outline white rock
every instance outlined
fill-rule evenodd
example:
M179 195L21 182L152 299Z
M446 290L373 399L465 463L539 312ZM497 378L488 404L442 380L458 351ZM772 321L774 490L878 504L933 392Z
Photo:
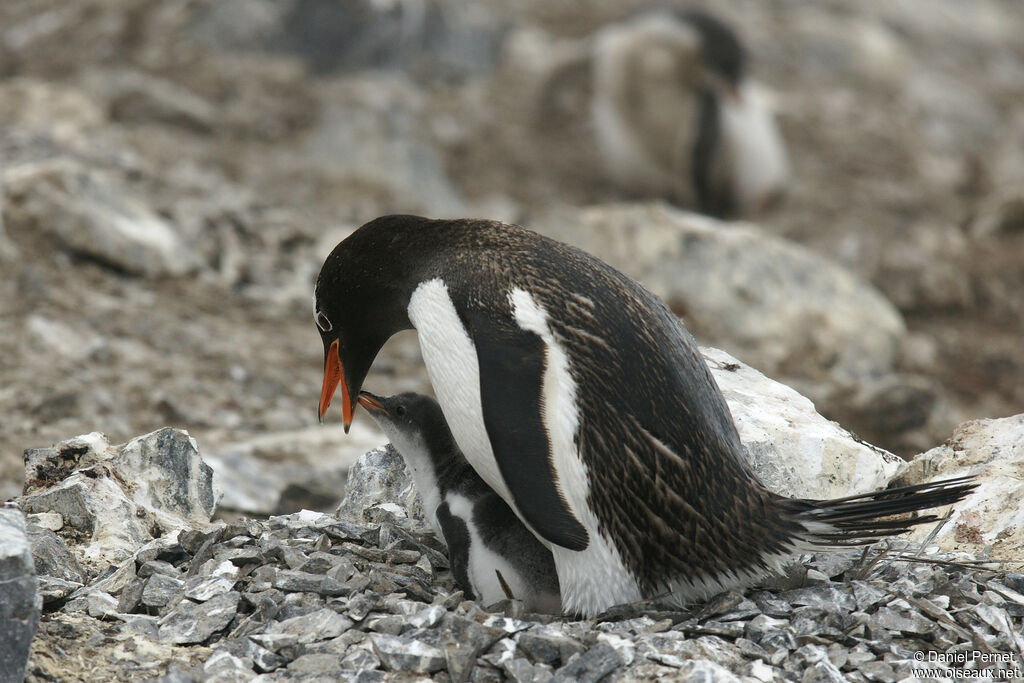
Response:
M98 568L119 563L132 556L136 549L152 537L145 516L111 477L109 470L93 469L73 473L56 486L25 496L22 503L27 512L56 512L62 515L66 525L89 537L89 543L72 547L72 551L83 565Z
M899 312L871 285L828 259L771 235L750 223L727 223L657 204L619 204L577 209L562 208L534 222L533 227L557 239L574 244L632 276L681 314L689 327L703 339L723 347L765 372L849 382L891 371L906 329Z
M728 669L717 663L707 660L689 660L679 669L679 680L686 681L706 681L710 683L740 683L740 679Z
M92 590L88 593L87 600L87 610L90 617L101 619L111 617L117 613L118 601L114 597L107 593L99 590Z
M622 659L623 665L628 666L634 661L636 648L633 642L620 636L610 633L600 633L597 638L598 642L602 642L606 643L614 649Z
M336 516L349 518L365 522L364 512L375 507L382 507L396 504L415 519L425 519L421 503L404 460L391 445L387 444L366 453L360 457L350 471L346 487L345 495L336 512Z
M893 454L855 439L849 432L817 413L812 402L791 388L767 377L721 350L705 347L701 351L726 399L751 464L767 488L782 495L826 499L884 488L900 470L903 461Z
M34 514L29 516L30 521L34 522L44 529L48 529L52 531L58 531L64 526L64 522L63 518L60 514L51 512L45 512Z
M66 321L49 318L39 314L30 314L25 322L26 330L35 337L38 347L47 349L71 361L80 362L86 360L105 345L104 339L98 335L84 329L70 325Z
M243 440L232 440L228 437L209 436L219 445L204 448L204 460L214 469L216 483L224 495L218 504L220 508L252 514L275 514L283 491L291 484L307 485L313 482L327 483L335 481L343 482L345 474L362 454L387 441L371 420L358 420L353 425L347 436L340 425L317 425L309 428L254 435Z
M195 270L197 261L170 224L102 173L66 160L19 165L6 170L4 177L11 222L51 233L69 250L87 255L121 270L144 276L180 276Z
M213 576L202 580L184 593L185 597L197 602L204 602L216 596L229 591L234 588L236 582L233 578L229 578L221 576Z
M133 477L126 482L128 492L136 503L155 512L164 522L168 529L209 522L216 506L217 494L213 485L213 472L200 456L197 443L186 431L164 428L133 439L122 446L114 464L123 473Z
M947 443L923 453L912 460L903 479L912 484L970 474L976 475L979 486L969 497L954 506L949 520L938 532L933 540L941 549L963 551L976 555L988 549L992 558L1019 559L1024 556L1024 481L1024 413L1012 417L971 421L959 426ZM908 540L922 541L934 530L934 526L916 528Z
M200 527L208 523L216 502L211 470L200 458L195 441L184 431L165 428L113 447L101 433L91 433L62 442L51 448L30 449L26 454L26 484L23 502L25 511L36 514L53 513L60 515L67 533L78 532L89 540L71 548L80 562L97 569L126 560L156 535L177 529Z

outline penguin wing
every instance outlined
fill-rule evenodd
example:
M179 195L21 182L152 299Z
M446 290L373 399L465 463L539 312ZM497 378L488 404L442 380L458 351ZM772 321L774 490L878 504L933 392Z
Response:
M462 519L453 515L446 500L437 507L436 514L448 551L452 572L458 586L465 592L468 599L477 599L469 578L469 557L471 540L466 522Z
M544 342L537 334L519 328L513 323L498 325L490 318L472 326L480 373L480 386L483 420L498 467L510 492L519 515L534 531L549 542L576 551L584 550L589 544L588 532L574 515L559 488L542 413L542 398L546 356Z

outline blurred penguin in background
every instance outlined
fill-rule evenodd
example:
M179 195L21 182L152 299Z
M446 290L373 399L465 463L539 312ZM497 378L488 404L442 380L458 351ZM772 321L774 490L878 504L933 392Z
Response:
M590 112L599 150L608 174L623 190L639 197L659 197L719 218L757 214L780 199L790 174L784 145L765 94L747 76L747 55L735 32L721 21L700 11L650 10L599 30L592 43L593 92Z

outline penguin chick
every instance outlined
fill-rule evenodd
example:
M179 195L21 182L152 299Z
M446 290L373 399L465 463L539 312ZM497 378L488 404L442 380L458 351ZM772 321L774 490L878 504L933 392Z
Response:
M789 168L784 147L765 93L746 76L747 54L735 33L723 22L705 13L653 10L603 28L593 40L593 89L591 113L597 144L610 178L626 191L639 196L660 197L709 214L724 217L755 213L778 200L788 180Z
M367 410L403 457L412 472L416 487L422 498L429 522L448 547L452 570L457 582L470 598L488 605L508 597L522 600L528 611L540 613L560 613L561 605L557 575L552 555L522 523L507 504L478 476L456 445L438 403L425 395L407 393L385 398L363 391L357 400Z

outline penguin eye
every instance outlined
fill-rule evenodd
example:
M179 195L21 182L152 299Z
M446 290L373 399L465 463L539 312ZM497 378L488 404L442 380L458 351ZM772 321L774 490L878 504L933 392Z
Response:
M404 417L407 411L404 405L398 404L400 405L396 406L395 412L398 417Z
M333 327L331 322L321 311L317 311L314 317L316 324L321 331L326 333L331 331Z

